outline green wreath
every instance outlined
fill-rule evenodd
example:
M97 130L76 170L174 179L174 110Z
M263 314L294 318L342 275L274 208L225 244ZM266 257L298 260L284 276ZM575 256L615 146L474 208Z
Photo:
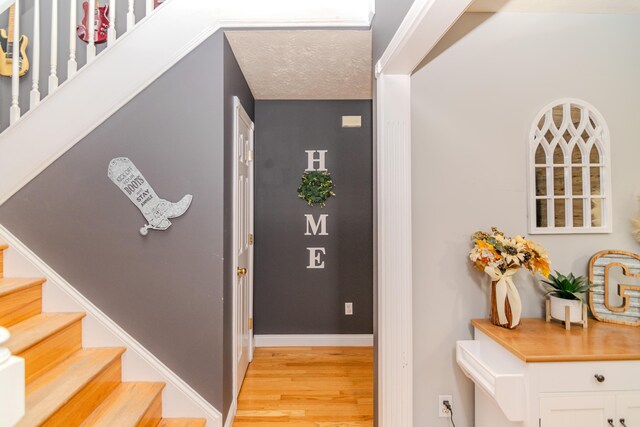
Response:
M299 197L307 202L309 206L320 205L324 207L327 200L331 197L336 195L333 191L335 186L328 171L310 171L303 174L301 183L297 191Z

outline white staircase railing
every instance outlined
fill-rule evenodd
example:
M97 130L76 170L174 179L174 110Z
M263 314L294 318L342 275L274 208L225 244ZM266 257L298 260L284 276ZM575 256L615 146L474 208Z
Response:
M20 60L13 60L14 58L20 58L20 33L19 24L20 18L19 1L15 2L15 7L16 25L15 23L13 34L8 34L8 37L13 37L14 41L12 47L7 43L7 50L6 54L9 54L9 49L12 49L12 90L10 113L10 123L13 124L20 117L19 96L19 72Z
M33 54L32 85L32 89L30 93L30 108L34 108L40 101L39 81L40 53L40 0L34 0L34 29L32 38L33 46Z
M15 124L23 114L20 103L20 80L28 77L20 77L20 61L13 61L12 58L20 58L21 43L19 35L27 33L32 45L30 64L31 89L29 95L28 109L32 110L40 103L43 98L50 95L57 90L60 84L58 70L58 50L64 48L59 43L59 28L61 21L59 14L59 0L50 0L51 33L41 37L41 0L33 0L33 28L24 28L21 24L21 6L24 0L0 0L0 14L7 12L14 5L14 24L12 37L14 41L13 45L6 47L12 52L6 52L11 62L11 103L9 111L9 127ZM61 0L69 3L69 39L67 69L67 81L75 76L79 69L77 58L77 26L82 19L77 12L78 0ZM50 43L50 50L48 84L48 91L45 95L41 93L40 86L41 42L43 38ZM86 65L90 64L96 57L97 53L95 35L96 19L87 19L88 40L86 44ZM106 0L109 8L108 17L109 21L106 44L108 49L116 40L116 9L118 1L114 0ZM130 31L136 24L136 18L134 12L135 0L119 0L128 7L126 31ZM85 1L87 8L86 16L95 16L96 7L101 5L95 0ZM156 2L152 0L143 0L145 5L145 17L154 11Z

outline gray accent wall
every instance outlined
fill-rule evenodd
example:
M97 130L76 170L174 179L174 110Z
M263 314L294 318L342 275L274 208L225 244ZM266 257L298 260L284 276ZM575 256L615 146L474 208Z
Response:
M632 238L630 219L638 214L640 136L640 103L636 94L640 93L640 15L551 14L465 14L412 77L413 274L414 416L417 425L444 427L451 424L438 416L438 395L452 394L456 425L460 427L474 427L473 384L455 364L455 341L472 339L471 318L488 317L489 285L488 277L474 270L468 260L471 232L496 225L511 235L527 233L527 157L528 137L535 115L548 103L563 97L580 98L595 106L607 121L611 135L613 202L613 234L529 236L549 250L553 268L565 273L587 274L588 259L600 250L619 249L640 253L640 245ZM529 274L519 274L516 280L523 301L524 317L543 317L544 293Z
M0 222L97 306L216 407L226 414L231 396L230 362L230 328L229 263L225 256L230 236L228 174L232 96L238 93L249 112L253 114L253 98L221 31L207 40L86 137L8 201L0 207ZM146 238L137 234L145 219L129 200L107 177L108 161L117 156L129 156L161 197L175 202L188 193L193 195L192 207L165 232L151 230Z
M256 159L254 327L257 334L371 334L373 329L372 144L371 101L256 101ZM304 150L327 150L326 165L335 183L336 197L328 199L326 207L310 207L296 194L302 175L307 167L307 155ZM306 214L313 214L317 221L320 214L327 214L327 236L314 235L306 236ZM308 269L309 261L308 247L325 247L324 269ZM341 115L362 115L362 128L346 129L341 127ZM351 317L344 314L344 302L354 302L354 313Z

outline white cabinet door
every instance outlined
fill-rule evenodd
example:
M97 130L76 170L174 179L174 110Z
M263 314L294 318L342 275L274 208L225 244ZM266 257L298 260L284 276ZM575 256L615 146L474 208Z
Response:
M627 427L634 426L640 426L640 394L618 394L616 400L617 405L615 425L620 427L627 426Z
M540 409L541 427L599 427L620 426L615 418L616 404L616 397L612 394L590 394L585 393L580 394L544 397L540 399ZM612 420L610 424L608 420Z

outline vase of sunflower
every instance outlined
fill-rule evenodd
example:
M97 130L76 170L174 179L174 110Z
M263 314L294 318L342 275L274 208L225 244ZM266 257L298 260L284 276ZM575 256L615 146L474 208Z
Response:
M496 325L512 329L519 325L522 306L519 294L513 280L515 273L521 269L525 269L548 278L550 272L549 257L545 249L537 243L519 236L512 238L506 236L494 226L490 233L479 231L472 235L473 247L469 256L476 269L487 274L492 279L491 292L491 322Z

